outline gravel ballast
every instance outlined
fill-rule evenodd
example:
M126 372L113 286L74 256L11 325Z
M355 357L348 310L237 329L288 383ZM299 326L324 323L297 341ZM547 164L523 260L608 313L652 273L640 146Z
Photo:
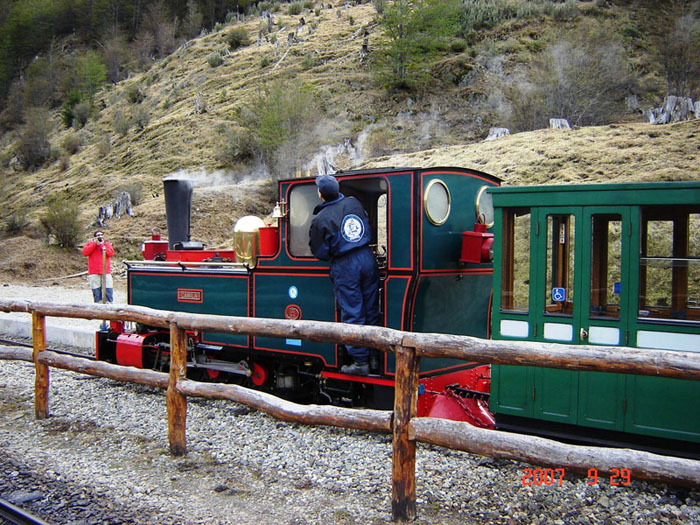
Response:
M386 523L391 521L391 436L327 427L312 427L282 422L233 402L189 398L187 411L187 456L176 458L169 455L165 391L51 368L50 418L35 421L33 408L34 370L30 363L0 360L0 495L52 523L145 523L152 524L252 523ZM636 481L627 486L612 487L606 477L592 487L584 477L567 474L561 485L523 486L523 469L528 465L419 444L417 456L417 523L591 523L700 523L700 491Z

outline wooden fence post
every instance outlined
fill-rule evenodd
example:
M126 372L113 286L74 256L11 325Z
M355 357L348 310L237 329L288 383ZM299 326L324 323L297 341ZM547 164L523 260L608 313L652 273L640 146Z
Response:
M187 401L186 397L178 392L176 387L178 382L186 377L186 364L187 354L185 330L179 327L175 322L170 322L170 368L169 381L166 399L168 418L169 443L170 451L175 456L186 455L186 423Z
M392 516L394 521L403 520L414 520L416 516L416 492L415 469L416 442L409 439L409 424L411 419L417 415L417 398L419 363L420 359L413 348L398 346L395 348L396 360L396 369L394 403L393 436L392 495Z
M46 349L46 331L45 316L33 310L32 315L33 360L35 367L35 394L34 398L35 412L36 419L44 419L48 417L49 413L49 366L38 361L38 354Z

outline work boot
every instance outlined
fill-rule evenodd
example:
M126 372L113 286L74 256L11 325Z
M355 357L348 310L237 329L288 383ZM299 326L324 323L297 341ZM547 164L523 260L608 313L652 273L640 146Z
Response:
M370 356L369 359L369 369L372 374L378 374L379 372L379 360L377 356Z
M359 364L354 362L350 365L345 365L341 367L340 372L343 373L353 375L358 375L365 376L369 374L369 366L367 363L363 364Z

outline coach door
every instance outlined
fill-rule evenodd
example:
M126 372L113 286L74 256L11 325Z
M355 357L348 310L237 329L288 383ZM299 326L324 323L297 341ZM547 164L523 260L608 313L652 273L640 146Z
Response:
M623 277L629 275L626 265L629 258L629 209L604 207L569 207L538 210L536 245L537 260L535 310L539 315L535 322L539 341L565 344L624 345L627 332L628 286L624 286ZM540 368L535 370L535 397L534 416L549 420L621 431L623 425L624 379L623 375L597 372L580 372L556 369Z

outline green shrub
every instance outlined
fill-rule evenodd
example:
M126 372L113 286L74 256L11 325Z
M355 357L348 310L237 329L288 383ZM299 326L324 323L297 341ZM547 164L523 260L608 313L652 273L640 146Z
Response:
M287 15L294 16L301 14L303 11L303 6L301 2L295 2L291 4L290 4L286 12Z
M50 126L51 120L48 111L38 108L27 109L26 124L21 132L17 142L16 153L20 161L25 169L32 169L41 166L50 158L51 152L51 145L49 139Z
M291 166L299 166L303 157L318 148L317 142L320 137L313 135L320 120L323 116L323 109L319 99L311 88L289 80L279 80L273 84L246 108L243 118L245 126L252 132L252 137L258 149L260 157L273 174L280 175L288 171ZM328 134L324 134L322 140L329 140Z
M226 166L233 166L240 162L246 162L255 159L259 153L259 149L251 132L246 132L233 130L228 127L223 127L219 132L221 140L217 154L219 161Z
M82 228L78 221L79 213L79 208L76 202L64 195L55 195L47 200L46 209L40 220L41 225L49 236L54 236L57 245L66 249L74 249L80 238Z
M71 90L66 96L61 113L61 121L66 128L72 127L75 115L75 106L79 104L83 99L84 95L78 90Z
M111 144L109 136L105 134L98 142L97 145L98 154L102 157L106 157L111 151Z
M226 36L226 40L231 50L235 50L241 47L244 47L250 44L250 39L248 33L246 29L242 27L234 27Z
M138 130L142 130L146 128L150 122L150 116L147 109L141 105L133 111L131 120L135 126Z
M263 68L264 68L270 65L271 61L269 57L265 56L263 56L260 61L260 67Z
M71 155L77 153L80 149L83 144L81 137L77 133L69 132L64 138L62 145L64 149L67 153Z
M85 126L89 118L92 111L92 104L87 100L83 100L74 106L73 111L73 126L77 128L81 128Z
M139 104L145 99L145 95L137 84L131 84L125 88L125 95L128 101L133 104Z
M4 221L5 225L4 229L6 235L11 236L16 236L22 233L29 223L28 219L24 213L23 212L11 214L5 217Z
M449 46L451 51L457 53L461 53L465 51L467 47L467 44L465 40L457 38L453 38L450 42Z
M132 123L131 124L131 119L120 111L115 113L113 120L114 131L123 137L127 135Z
M314 53L307 53L302 60L301 65L304 70L307 70L313 68L316 64L317 63L316 58Z
M224 61L221 55L218 51L214 51L207 55L207 61L209 65L213 68L215 68L221 65Z

